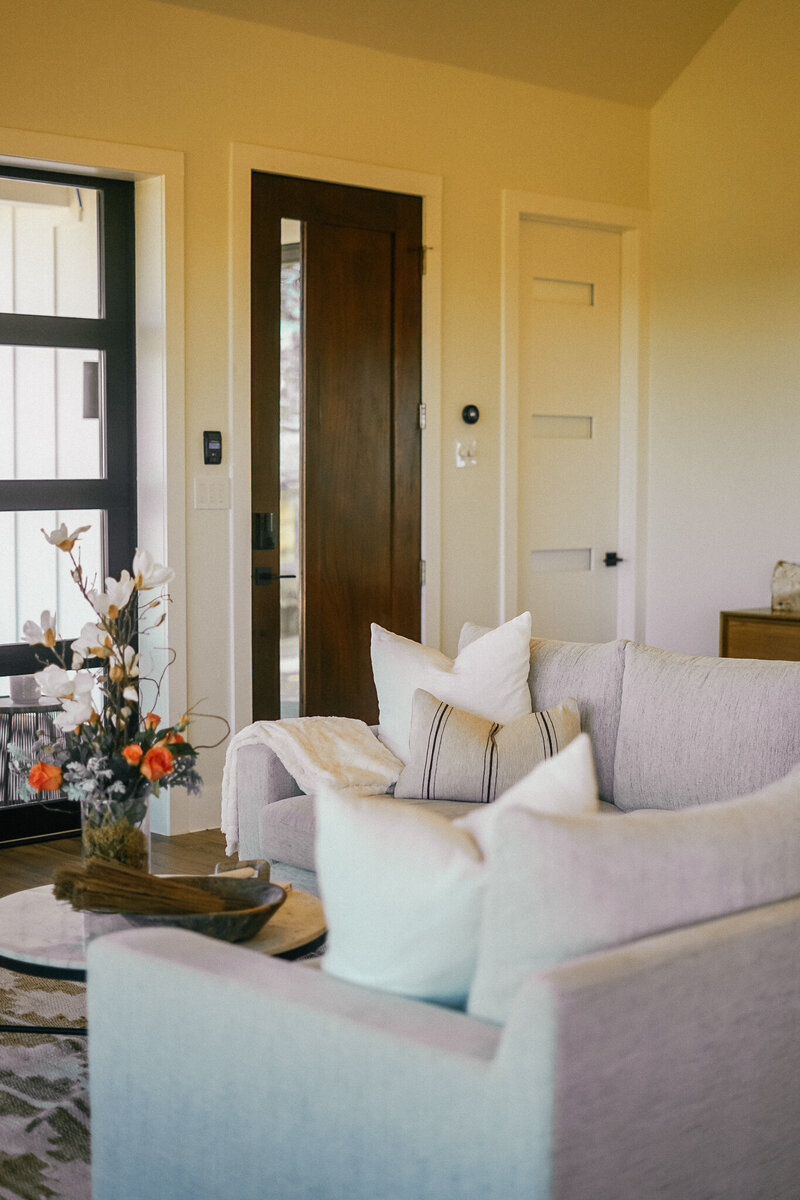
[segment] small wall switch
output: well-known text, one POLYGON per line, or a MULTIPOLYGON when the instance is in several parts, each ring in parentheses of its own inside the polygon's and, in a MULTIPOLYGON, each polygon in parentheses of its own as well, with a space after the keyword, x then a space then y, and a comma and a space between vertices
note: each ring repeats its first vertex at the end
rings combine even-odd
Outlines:
POLYGON ((230 509, 230 479, 226 477, 195 476, 194 481, 194 509, 230 509))
POLYGON ((477 443, 475 439, 468 442, 457 442, 456 447, 456 466, 459 468, 477 466, 477 443))

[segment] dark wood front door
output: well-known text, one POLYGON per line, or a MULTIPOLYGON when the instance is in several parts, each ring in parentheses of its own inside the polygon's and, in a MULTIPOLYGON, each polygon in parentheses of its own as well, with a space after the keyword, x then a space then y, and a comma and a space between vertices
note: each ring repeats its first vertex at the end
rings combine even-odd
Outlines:
POLYGON ((297 619, 299 694, 296 711, 303 715, 342 715, 375 722, 378 712, 369 655, 370 621, 415 639, 420 635, 420 556, 421 198, 254 172, 252 188, 252 430, 253 578, 253 719, 272 719, 295 711, 281 700, 280 636, 291 637, 297 619), (281 263, 287 259, 287 221, 298 229, 299 423, 299 522, 281 509, 281 403, 286 409, 286 380, 281 371, 281 263), (286 590, 295 589, 298 617, 287 611, 286 590), (296 585, 278 577, 298 574, 296 585), (287 537, 298 544, 287 552, 287 537))

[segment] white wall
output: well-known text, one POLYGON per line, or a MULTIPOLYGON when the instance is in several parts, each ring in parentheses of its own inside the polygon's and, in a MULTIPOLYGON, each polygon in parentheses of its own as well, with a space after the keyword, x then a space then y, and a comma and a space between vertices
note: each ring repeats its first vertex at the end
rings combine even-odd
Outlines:
MULTIPOLYGON (((208 711, 232 716, 231 641, 250 637, 236 620, 230 570, 234 534, 230 513, 192 508, 192 478, 210 470, 202 465, 202 429, 222 429, 225 447, 233 445, 230 382, 236 371, 230 340, 230 163, 233 144, 269 147, 442 177, 442 281, 441 390, 426 400, 436 406, 442 432, 441 491, 433 500, 442 510, 442 620, 432 639, 452 651, 462 621, 494 622, 498 612, 499 444, 501 197, 506 188, 630 206, 646 206, 648 182, 648 115, 644 110, 580 97, 144 0, 109 5, 105 0, 0 0, 0 17, 8 52, 0 79, 0 110, 7 127, 175 151, 185 162, 185 455, 169 462, 170 479, 180 471, 185 502, 187 641, 174 647, 188 665, 187 696, 208 711), (467 401, 481 406, 480 465, 473 472, 455 469, 454 444, 463 429, 459 413, 467 401)), ((209 801, 196 815, 214 810, 224 750, 202 756, 209 801)), ((224 469, 234 477, 243 465, 228 453, 224 469)), ((167 428, 173 406, 184 402, 167 389, 167 428)))
POLYGON ((720 609, 769 606, 771 571, 778 558, 800 561, 800 507, 798 463, 800 444, 800 154, 798 148, 800 101, 800 7, 795 0, 743 0, 652 112, 651 178, 653 246, 647 618, 646 637, 651 644, 693 653, 717 653, 720 609))

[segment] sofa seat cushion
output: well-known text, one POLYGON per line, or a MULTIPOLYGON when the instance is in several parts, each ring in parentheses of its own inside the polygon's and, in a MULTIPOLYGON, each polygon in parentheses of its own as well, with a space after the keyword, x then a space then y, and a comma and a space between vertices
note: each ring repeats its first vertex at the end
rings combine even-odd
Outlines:
POLYGON ((516 992, 527 974, 548 969, 566 960, 668 930, 800 895, 800 766, 784 778, 749 796, 681 811, 640 811, 609 819, 606 814, 567 817, 549 816, 508 806, 497 814, 476 969, 469 997, 469 1011, 475 1016, 502 1023, 507 1017, 516 992))
POLYGON ((625 667, 613 786, 613 802, 625 812, 641 808, 682 808, 732 798, 755 790, 786 774, 800 759, 800 667, 797 663, 702 657, 675 654, 630 642, 625 649, 625 667))
MULTIPOLYGON (((316 870, 315 842, 316 838, 316 796, 303 794, 265 805, 260 813, 260 843, 264 849, 264 854, 271 860, 310 870, 316 870)), ((418 798, 403 799, 402 803, 413 806, 419 805, 450 820, 463 816, 483 805, 453 801, 425 801, 418 798)))

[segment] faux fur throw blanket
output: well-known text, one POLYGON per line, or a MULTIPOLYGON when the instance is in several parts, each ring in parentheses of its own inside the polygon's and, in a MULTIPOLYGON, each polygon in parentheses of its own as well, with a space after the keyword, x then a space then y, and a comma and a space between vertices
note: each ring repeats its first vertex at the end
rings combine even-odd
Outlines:
POLYGON ((303 792, 311 795, 323 785, 357 795, 385 793, 397 780, 404 765, 373 733, 363 721, 349 718, 314 716, 254 723, 233 736, 229 744, 223 772, 221 829, 226 838, 227 854, 233 854, 238 848, 238 805, 235 791, 236 759, 241 746, 264 743, 272 750, 303 792))

